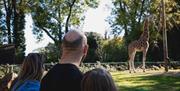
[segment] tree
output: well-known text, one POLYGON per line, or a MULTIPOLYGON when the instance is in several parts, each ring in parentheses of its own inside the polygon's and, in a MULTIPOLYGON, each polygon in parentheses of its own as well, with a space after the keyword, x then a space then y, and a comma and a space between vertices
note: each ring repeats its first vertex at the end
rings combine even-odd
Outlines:
POLYGON ((174 2, 171 6, 173 6, 169 13, 172 14, 172 20, 171 18, 172 22, 173 27, 167 32, 168 41, 167 39, 168 43, 168 47, 170 60, 173 60, 178 61, 180 59, 180 55, 178 55, 180 51, 179 45, 180 47, 180 41, 179 43, 180 39, 180 35, 179 37, 180 31, 180 2, 179 0, 175 0, 175 4, 174 2))
MULTIPOLYGON (((154 24, 152 24, 150 31, 151 31, 155 26, 159 26, 157 25, 163 22, 158 22, 161 14, 160 13, 159 11, 160 7, 160 1, 158 0, 117 0, 113 1, 114 8, 112 8, 112 14, 109 19, 109 23, 111 24, 113 34, 118 35, 123 31, 125 32, 124 37, 127 43, 127 44, 132 40, 134 40, 138 38, 138 37, 141 33, 141 27, 143 23, 142 23, 145 17, 151 14, 155 15, 156 17, 154 24)), ((166 0, 166 18, 167 28, 171 29, 175 23, 180 23, 179 14, 179 9, 178 0, 166 0)), ((152 35, 150 38, 150 39, 154 39, 152 35)), ((156 29, 161 29, 159 28, 158 28, 156 27, 156 29)), ((157 35, 157 30, 156 33, 157 35)), ((157 36, 160 37, 162 36, 157 36)), ((153 42, 152 40, 151 42, 153 42)))
POLYGON ((25 14, 23 9, 21 8, 23 7, 19 7, 22 5, 22 0, 21 0, 18 4, 16 0, 13 0, 13 44, 15 44, 16 54, 15 53, 16 57, 16 63, 21 63, 23 60, 25 56, 25 48, 26 50, 25 46, 26 48, 25 42, 25 38, 23 29, 25 28, 25 14))
POLYGON ((86 34, 89 47, 88 52, 88 53, 84 62, 92 62, 101 61, 101 58, 99 52, 100 51, 102 50, 97 50, 102 46, 100 46, 102 39, 103 39, 101 35, 95 32, 88 32, 84 33, 86 34))
MULTIPOLYGON (((116 0, 114 1, 113 2, 114 6, 112 10, 112 14, 109 19, 109 23, 110 23, 113 30, 112 29, 112 33, 116 36, 118 36, 122 31, 125 33, 123 37, 125 42, 126 47, 132 40, 136 40, 140 35, 142 31, 141 27, 143 23, 142 23, 145 17, 148 15, 152 14, 156 16, 155 22, 152 23, 150 27, 150 41, 150 47, 154 47, 151 45, 155 45, 152 43, 159 42, 161 43, 162 39, 162 31, 160 31, 162 26, 162 20, 160 20, 160 17, 162 17, 161 13, 159 12, 160 6, 160 0, 116 0), (159 34, 157 31, 157 30, 161 32, 159 34), (156 27, 159 26, 161 27, 156 27), (159 21, 161 22, 158 22, 159 21)), ((168 30, 171 30, 172 27, 175 26, 180 23, 179 8, 179 1, 177 0, 166 0, 166 22, 168 30)), ((152 49, 154 49, 153 48, 149 48, 152 49)), ((157 47, 160 48, 162 47, 157 47)), ((159 46, 161 45, 157 45, 159 46)))
POLYGON ((79 0, 39 0, 38 2, 34 2, 31 14, 34 22, 33 29, 34 27, 33 32, 36 36, 37 34, 37 38, 40 39, 43 37, 43 32, 45 32, 54 42, 57 46, 60 44, 61 44, 62 37, 64 33, 65 33, 70 30, 68 28, 76 27, 80 25, 81 24, 80 22, 84 20, 85 16, 83 14, 88 8, 89 7, 93 7, 93 8, 97 7, 98 3, 98 1, 96 0, 83 0, 85 1, 79 0))
POLYGON ((108 62, 121 62, 126 61, 128 57, 127 56, 127 49, 125 45, 124 40, 120 37, 115 37, 115 38, 108 40, 103 41, 102 45, 103 55, 103 61, 108 62))
POLYGON ((149 1, 143 0, 116 0, 112 3, 114 4, 114 8, 112 10, 112 15, 109 20, 109 24, 110 23, 113 30, 113 34, 118 35, 123 31, 125 32, 124 37, 126 41, 124 42, 127 42, 126 45, 132 40, 130 39, 137 39, 140 34, 141 30, 142 21, 146 15, 146 14, 149 9, 149 5, 150 1, 148 0, 149 1))
POLYGON ((3 13, 0 9, 0 45, 4 44, 3 43, 3 38, 4 40, 3 34, 4 36, 4 30, 3 32, 4 25, 3 25, 5 21, 4 21, 3 17, 3 13))
POLYGON ((5 13, 6 21, 5 19, 6 23, 7 35, 8 40, 8 44, 11 44, 12 42, 12 37, 11 24, 12 10, 13 10, 12 7, 12 0, 3 0, 3 3, 6 14, 5 13))
POLYGON ((24 50, 25 52, 25 42, 24 31, 23 31, 25 24, 25 17, 24 8, 22 7, 23 2, 22 0, 16 1, 18 0, 2 0, 4 1, 0 1, 0 3, 2 3, 4 4, 0 6, 1 10, 0 9, 1 15, 0 13, 1 17, 0 28, 2 30, 1 32, 2 36, 1 36, 3 40, 2 41, 1 39, 2 43, 7 41, 8 44, 14 44, 15 46, 16 51, 15 53, 16 57, 16 61, 19 61, 16 63, 20 63, 22 62, 25 55, 24 50))
POLYGON ((38 51, 38 52, 43 54, 47 57, 45 62, 47 63, 54 62, 58 62, 58 60, 60 57, 59 56, 60 52, 58 47, 53 43, 49 43, 45 48, 40 48, 35 50, 38 51))

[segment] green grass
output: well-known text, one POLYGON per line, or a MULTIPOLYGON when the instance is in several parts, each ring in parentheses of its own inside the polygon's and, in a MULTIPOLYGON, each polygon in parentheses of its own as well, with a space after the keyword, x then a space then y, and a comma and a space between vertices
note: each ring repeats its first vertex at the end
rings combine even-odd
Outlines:
POLYGON ((168 74, 169 73, 165 73, 158 71, 151 72, 153 71, 149 72, 147 72, 145 73, 139 72, 131 74, 130 74, 127 72, 111 72, 113 79, 114 79, 119 91, 180 91, 180 78, 179 74, 180 71, 175 73, 178 73, 178 75, 173 72, 168 74))
MULTIPOLYGON (((140 71, 136 73, 131 73, 133 74, 128 73, 128 71, 118 72, 111 72, 111 73, 116 84, 118 88, 118 91, 180 91, 180 70, 172 71, 165 73, 161 70, 159 71, 148 71, 145 73, 144 73, 140 71)), ((2 75, 2 73, 0 70, 0 75, 2 75)))

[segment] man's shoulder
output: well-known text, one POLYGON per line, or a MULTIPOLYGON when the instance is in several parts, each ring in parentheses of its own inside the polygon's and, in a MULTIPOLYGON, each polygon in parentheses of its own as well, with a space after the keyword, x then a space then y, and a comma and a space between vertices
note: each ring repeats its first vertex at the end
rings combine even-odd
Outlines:
POLYGON ((78 76, 78 74, 81 75, 82 75, 81 71, 78 69, 79 68, 72 64, 57 64, 53 66, 47 73, 44 77, 44 79, 48 78, 57 77, 55 76, 59 77, 67 75, 77 74, 78 76))
POLYGON ((57 74, 56 70, 57 72, 58 70, 58 68, 59 64, 54 65, 51 69, 48 70, 50 71, 46 71, 46 73, 43 78, 43 79, 46 78, 48 78, 46 77, 54 74, 57 74))
POLYGON ((78 67, 73 64, 68 63, 66 64, 58 64, 60 63, 56 64, 57 65, 53 66, 52 70, 51 68, 49 72, 53 72, 51 71, 55 72, 53 71, 59 71, 60 72, 62 70, 67 70, 67 71, 71 70, 71 71, 75 70, 80 71, 78 67))
POLYGON ((41 83, 41 91, 56 91, 61 88, 62 89, 66 89, 66 91, 71 91, 73 90, 78 91, 80 91, 75 89, 79 89, 78 87, 80 86, 80 82, 82 78, 82 73, 77 69, 79 68, 75 66, 70 64, 58 64, 56 65, 50 70, 49 71, 42 80, 41 83), (72 88, 66 88, 70 86, 72 88), (52 90, 52 89, 56 89, 56 90, 52 90), (72 90, 68 90, 68 89, 72 89, 72 90))

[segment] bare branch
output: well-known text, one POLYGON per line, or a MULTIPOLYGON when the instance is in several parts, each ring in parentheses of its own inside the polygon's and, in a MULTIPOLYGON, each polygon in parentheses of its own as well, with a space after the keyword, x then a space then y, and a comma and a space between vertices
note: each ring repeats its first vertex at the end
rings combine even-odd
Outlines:
POLYGON ((143 8, 145 1, 146 0, 143 0, 141 6, 140 16, 138 22, 139 25, 142 17, 143 11, 144 6, 143 8))
POLYGON ((71 15, 73 6, 74 6, 76 0, 73 0, 72 4, 70 4, 70 8, 68 16, 66 20, 65 31, 67 34, 68 30, 68 26, 71 15))
POLYGON ((3 0, 3 2, 6 12, 8 10, 7 7, 6 2, 7 1, 3 0))
POLYGON ((48 31, 48 30, 43 27, 39 27, 52 39, 55 43, 57 41, 48 31))

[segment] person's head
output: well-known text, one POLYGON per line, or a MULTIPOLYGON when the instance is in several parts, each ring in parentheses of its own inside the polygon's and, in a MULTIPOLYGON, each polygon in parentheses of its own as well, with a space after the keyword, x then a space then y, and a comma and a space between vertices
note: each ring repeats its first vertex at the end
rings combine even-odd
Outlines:
POLYGON ((38 80, 40 81, 43 74, 43 63, 45 59, 44 56, 38 53, 29 53, 25 58, 22 64, 22 66, 20 72, 18 76, 18 79, 22 81, 29 80, 38 80))
POLYGON ((96 68, 96 69, 91 70, 85 73, 81 82, 81 90, 84 91, 117 91, 116 87, 111 75, 108 71, 105 70, 100 68, 96 68))
POLYGON ((62 42, 62 48, 63 52, 62 55, 61 60, 72 61, 76 61, 80 62, 83 58, 84 57, 86 56, 88 49, 87 38, 83 32, 79 31, 73 31, 75 30, 71 31, 70 31, 67 33, 65 35, 62 42))

